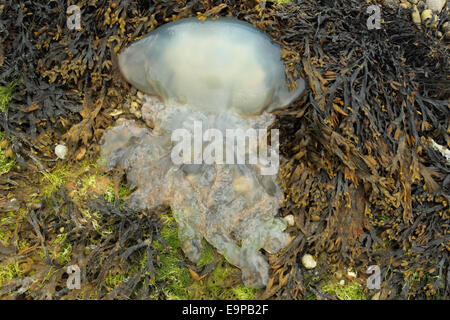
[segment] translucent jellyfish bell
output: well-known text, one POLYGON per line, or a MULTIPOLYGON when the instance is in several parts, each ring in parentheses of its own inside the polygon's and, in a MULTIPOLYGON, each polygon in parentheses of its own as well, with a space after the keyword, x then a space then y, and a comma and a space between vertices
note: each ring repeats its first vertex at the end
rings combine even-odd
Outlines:
POLYGON ((285 85, 286 81, 280 46, 272 41, 269 36, 248 23, 230 18, 220 18, 216 20, 199 21, 195 18, 187 18, 166 24, 156 29, 140 40, 130 45, 119 57, 120 70, 128 82, 143 92, 160 97, 165 104, 188 105, 200 111, 211 113, 233 112, 242 115, 260 114, 264 111, 270 111, 287 106, 301 94, 305 87, 305 82, 302 78, 297 81, 297 87, 291 90, 285 85))

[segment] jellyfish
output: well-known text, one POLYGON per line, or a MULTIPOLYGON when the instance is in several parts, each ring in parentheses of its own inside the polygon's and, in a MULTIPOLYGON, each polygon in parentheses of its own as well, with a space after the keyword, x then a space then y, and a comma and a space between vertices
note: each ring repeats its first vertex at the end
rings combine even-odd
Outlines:
POLYGON ((262 154, 274 155, 277 162, 278 147, 276 139, 269 145, 265 134, 276 117, 269 112, 289 105, 304 91, 305 80, 297 79, 296 88, 291 90, 287 87, 280 47, 265 34, 250 24, 231 18, 201 21, 189 17, 163 25, 128 47, 119 55, 119 67, 126 80, 135 87, 146 94, 141 109, 143 124, 133 120, 125 120, 106 131, 101 141, 101 165, 110 170, 119 166, 125 170, 128 184, 135 190, 126 204, 136 210, 150 209, 162 206, 170 206, 178 226, 178 232, 184 253, 194 263, 199 261, 203 250, 203 238, 223 255, 227 261, 241 269, 243 282, 247 287, 262 288, 268 283, 269 265, 260 250, 275 253, 287 246, 290 240, 285 221, 277 216, 278 210, 283 201, 283 194, 277 183, 278 166, 269 174, 264 169, 273 164, 270 157, 258 157, 262 154), (237 132, 232 143, 228 141, 229 132, 237 132), (183 162, 173 160, 181 149, 183 162), (179 146, 194 150, 188 152, 179 146), (239 141, 243 143, 244 148, 239 148, 239 141), (207 162, 204 154, 210 154, 207 162))

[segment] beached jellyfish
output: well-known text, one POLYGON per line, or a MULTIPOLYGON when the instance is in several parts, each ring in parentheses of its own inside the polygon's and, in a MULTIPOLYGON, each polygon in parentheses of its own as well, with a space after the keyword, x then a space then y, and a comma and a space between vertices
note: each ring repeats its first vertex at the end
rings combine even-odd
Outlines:
POLYGON ((247 136, 248 132, 265 133, 274 120, 274 116, 266 112, 285 106, 297 98, 304 88, 304 80, 297 81, 298 88, 291 91, 285 86, 284 66, 280 54, 280 47, 272 42, 269 37, 249 24, 228 18, 221 18, 214 21, 198 21, 194 19, 184 19, 164 25, 129 47, 119 57, 120 68, 126 79, 138 89, 147 93, 142 109, 143 125, 131 120, 124 120, 104 133, 101 143, 101 163, 107 170, 119 166, 126 170, 128 184, 135 189, 128 201, 130 207, 137 210, 154 208, 163 205, 170 206, 179 227, 179 234, 183 250, 189 259, 196 263, 200 258, 203 238, 217 249, 228 261, 242 270, 242 278, 245 285, 257 288, 267 285, 269 266, 260 251, 261 247, 269 253, 275 253, 289 244, 289 235, 285 232, 286 224, 283 219, 276 217, 283 195, 276 181, 278 170, 278 145, 274 141, 268 146, 266 135, 247 136), (240 132, 231 143, 227 140, 230 132, 240 132), (239 148, 239 141, 249 142, 243 150, 239 148), (266 171, 276 163, 275 171, 266 171), (186 153, 185 145, 194 150, 186 153), (181 149, 182 157, 175 161, 181 149), (182 138, 182 143, 173 137, 182 138), (252 158, 257 152, 258 158, 252 158))

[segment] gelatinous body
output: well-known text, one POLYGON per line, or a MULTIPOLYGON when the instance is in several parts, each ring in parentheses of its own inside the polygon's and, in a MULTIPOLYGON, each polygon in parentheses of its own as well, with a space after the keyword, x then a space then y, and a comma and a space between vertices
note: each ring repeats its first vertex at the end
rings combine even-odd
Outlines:
POLYGON ((207 116, 186 106, 166 106, 155 98, 149 98, 142 109, 143 118, 153 129, 138 126, 134 121, 127 120, 107 131, 102 139, 102 165, 109 169, 119 166, 125 169, 129 185, 136 188, 128 202, 129 207, 137 210, 153 208, 163 205, 169 205, 179 226, 179 234, 183 250, 190 260, 195 262, 199 260, 202 250, 202 238, 206 239, 213 246, 231 263, 241 268, 244 284, 251 287, 261 287, 267 284, 269 267, 259 250, 263 248, 270 253, 275 253, 288 244, 290 236, 282 231, 286 228, 284 220, 275 217, 283 197, 282 193, 275 181, 276 175, 261 176, 257 165, 239 164, 187 164, 175 165, 171 158, 171 151, 174 147, 171 137, 172 131, 181 127, 192 133, 192 123, 199 120, 205 126, 214 126, 225 133, 226 128, 267 128, 275 118, 267 113, 254 117, 243 118, 235 115, 224 114, 207 116))
MULTIPOLYGON (((173 153, 177 148, 172 138, 176 130, 185 130, 182 136, 197 137, 196 124, 200 123, 203 129, 214 129, 217 136, 226 136, 228 129, 268 129, 275 117, 266 112, 286 106, 300 95, 305 85, 303 78, 297 81, 298 88, 291 91, 285 86, 286 79, 279 46, 266 35, 251 25, 234 19, 220 18, 214 21, 199 21, 195 19, 184 19, 164 25, 130 46, 119 57, 119 66, 126 79, 139 90, 149 93, 141 110, 146 126, 127 120, 106 131, 101 143, 102 165, 109 169, 119 166, 126 170, 129 185, 136 188, 127 203, 136 210, 153 208, 163 205, 170 206, 179 227, 179 235, 184 252, 194 262, 199 261, 202 250, 202 239, 206 239, 231 263, 241 268, 244 284, 251 287, 261 287, 267 285, 269 266, 259 249, 275 254, 289 243, 289 235, 283 231, 286 226, 283 220, 276 217, 283 195, 275 180, 278 172, 263 173, 264 162, 231 164, 205 161, 192 164, 174 161, 173 153)), ((238 154, 223 141, 219 141, 219 146, 238 160, 238 154)), ((202 149, 209 148, 213 142, 204 138, 199 142, 202 149)), ((267 147, 269 154, 277 154, 277 149, 272 145, 267 147)), ((267 144, 265 135, 256 145, 267 144)))
POLYGON ((250 24, 231 18, 220 18, 216 20, 199 21, 195 18, 188 18, 165 24, 129 46, 119 57, 119 65, 123 75, 129 82, 141 91, 160 97, 165 104, 188 105, 200 111, 213 113, 232 112, 243 115, 252 115, 286 106, 299 96, 304 89, 305 83, 302 78, 297 81, 298 88, 291 90, 285 85, 286 81, 280 46, 272 41, 267 35, 250 24))

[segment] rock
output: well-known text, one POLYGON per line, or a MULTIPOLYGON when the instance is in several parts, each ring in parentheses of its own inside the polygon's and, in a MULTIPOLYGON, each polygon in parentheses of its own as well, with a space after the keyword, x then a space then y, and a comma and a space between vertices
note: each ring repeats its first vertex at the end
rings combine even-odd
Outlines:
POLYGON ((312 269, 316 267, 317 266, 317 262, 315 260, 312 255, 308 254, 306 254, 302 257, 302 261, 301 259, 303 266, 307 269, 312 269))
POLYGON ((416 5, 419 1, 420 0, 409 0, 409 3, 416 5))
POLYGON ((444 7, 446 4, 446 0, 426 0, 427 7, 431 10, 437 12, 441 12, 444 7))
POLYGON ((284 219, 289 226, 294 226, 295 224, 295 220, 293 215, 287 215, 289 216, 285 216, 284 219))
POLYGON ((345 279, 344 281, 343 279, 339 281, 339 284, 342 286, 346 285, 345 284, 345 279))
POLYGON ((65 159, 67 152, 67 147, 63 145, 59 144, 55 147, 55 152, 56 156, 60 159, 65 159))

